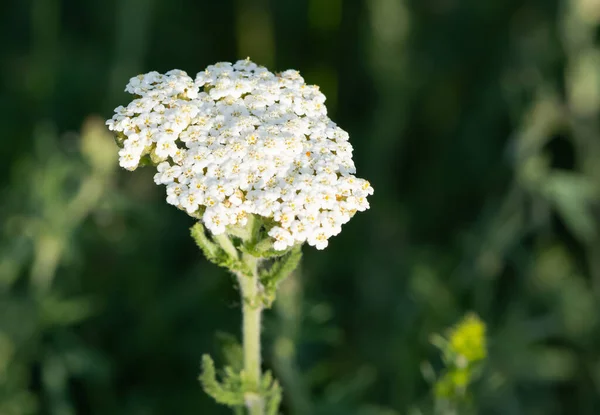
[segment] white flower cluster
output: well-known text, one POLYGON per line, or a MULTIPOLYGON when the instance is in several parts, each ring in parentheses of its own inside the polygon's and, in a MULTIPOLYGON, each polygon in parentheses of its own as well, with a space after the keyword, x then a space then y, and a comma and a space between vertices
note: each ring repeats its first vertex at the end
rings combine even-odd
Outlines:
POLYGON ((354 177, 355 169, 348 134, 327 117, 324 96, 316 86, 307 85, 297 71, 289 70, 276 75, 248 60, 233 63, 223 62, 212 65, 192 79, 183 71, 173 70, 163 74, 152 72, 132 78, 125 90, 137 97, 126 107, 119 106, 107 126, 118 134, 123 146, 119 153, 121 166, 132 171, 139 165, 142 157, 147 156, 157 165, 155 183, 166 185, 167 201, 194 216, 201 215, 206 227, 215 235, 223 233, 229 225, 245 225, 248 215, 253 214, 272 219, 275 224, 269 231, 277 251, 306 241, 320 250, 327 246, 329 237, 336 235, 355 212, 368 209, 367 196, 374 192, 368 181, 354 177))

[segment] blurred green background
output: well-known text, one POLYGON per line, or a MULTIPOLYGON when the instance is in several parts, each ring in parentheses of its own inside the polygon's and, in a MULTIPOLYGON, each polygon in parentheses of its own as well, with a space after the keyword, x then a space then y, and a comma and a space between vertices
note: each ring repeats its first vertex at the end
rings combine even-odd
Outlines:
POLYGON ((264 329, 265 367, 273 369, 284 386, 283 414, 364 415, 432 414, 435 402, 430 376, 444 371, 439 352, 429 340, 473 311, 487 324, 489 353, 485 369, 470 394, 470 412, 480 414, 600 414, 600 210, 600 0, 86 0, 4 0, 0 6, 0 117, 2 129, 0 180, 0 415, 110 415, 227 414, 203 393, 196 379, 202 353, 218 353, 240 329, 240 303, 231 277, 202 258, 189 235, 192 218, 164 203, 164 189, 154 185, 150 169, 129 173, 118 170, 115 145, 102 123, 115 107, 130 100, 122 90, 131 76, 152 70, 182 69, 193 75, 211 63, 249 57, 273 70, 297 69, 326 93, 330 117, 350 133, 359 176, 369 179, 375 188, 370 210, 355 217, 322 253, 306 246, 302 269, 283 285, 276 307, 267 313, 264 329))

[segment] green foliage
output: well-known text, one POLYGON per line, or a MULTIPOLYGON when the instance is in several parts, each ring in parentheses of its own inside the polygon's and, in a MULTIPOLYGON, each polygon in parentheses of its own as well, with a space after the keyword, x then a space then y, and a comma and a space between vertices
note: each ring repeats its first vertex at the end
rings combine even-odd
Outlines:
POLYGON ((208 355, 204 355, 202 361, 202 370, 199 379, 205 392, 217 402, 221 404, 234 407, 237 406, 243 406, 245 402, 244 397, 244 391, 242 378, 240 374, 235 372, 229 367, 225 367, 222 381, 218 381, 216 371, 213 360, 208 355))
POLYGON ((22 166, 19 177, 3 208, 8 225, 2 231, 0 258, 0 306, 2 310, 0 318, 0 413, 8 415, 30 415, 45 409, 54 413, 73 414, 74 404, 68 395, 69 379, 75 376, 105 376, 104 359, 83 342, 75 328, 98 313, 100 309, 96 296, 73 293, 60 288, 64 281, 59 278, 62 263, 68 263, 79 229, 88 216, 97 209, 114 174, 116 158, 103 124, 97 118, 91 118, 84 123, 80 140, 81 146, 75 154, 68 155, 58 145, 59 140, 49 126, 40 127, 35 140, 40 149, 22 166), (30 390, 34 378, 31 369, 37 366, 40 372, 37 391, 30 390), (18 189, 22 183, 32 184, 24 195, 18 189))
POLYGON ((225 367, 220 380, 218 380, 214 362, 210 356, 204 355, 202 361, 202 371, 199 379, 205 392, 217 402, 221 404, 235 408, 239 408, 244 407, 248 399, 253 399, 254 395, 263 397, 265 402, 265 415, 277 415, 282 397, 282 391, 277 381, 273 379, 271 373, 267 371, 262 377, 258 390, 256 390, 252 384, 246 377, 243 370, 238 371, 229 366, 225 367))
POLYGON ((595 203, 598 199, 598 193, 595 185, 590 178, 577 174, 557 171, 549 174, 545 181, 543 190, 547 197, 555 206, 557 211, 561 216, 565 223, 578 238, 585 241, 593 241, 597 235, 596 219, 593 212, 595 203))
MULTIPOLYGON (((188 235, 192 220, 164 202, 164 189, 153 184, 150 169, 115 174, 117 147, 103 125, 75 134, 89 114, 100 112, 103 120, 126 98, 122 87, 133 74, 178 67, 192 76, 211 62, 248 57, 275 70, 299 69, 307 82, 321 86, 331 118, 349 132, 357 169, 375 188, 369 213, 356 215, 323 253, 305 246, 302 268, 278 285, 277 300, 263 321, 264 367, 272 369, 285 391, 280 411, 286 415, 434 414, 433 385, 423 380, 422 362, 432 362, 432 374, 443 372, 429 340, 472 310, 486 322, 488 351, 482 375, 468 387, 470 409, 477 414, 596 415, 600 406, 600 252, 598 204, 600 189, 598 2, 573 0, 490 1, 318 0, 247 2, 149 1, 68 2, 61 0, 22 2, 8 0, 3 10, 0 86, 3 141, 0 190, 0 415, 95 414, 100 415, 229 414, 201 391, 196 380, 199 355, 216 352, 215 331, 239 332, 239 294, 221 269, 202 259, 188 235)), ((247 234, 230 235, 237 249, 247 234)), ((261 270, 267 269, 273 258, 263 258, 261 270)), ((269 251, 266 242, 253 253, 269 251)), ((263 240, 264 224, 254 241, 263 240)))

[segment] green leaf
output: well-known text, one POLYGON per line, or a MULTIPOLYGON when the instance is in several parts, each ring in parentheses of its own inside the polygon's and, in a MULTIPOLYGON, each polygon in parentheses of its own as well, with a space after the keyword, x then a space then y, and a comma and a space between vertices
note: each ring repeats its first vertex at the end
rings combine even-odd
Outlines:
POLYGON ((266 306, 270 306, 274 300, 278 284, 291 274, 297 267, 302 257, 301 245, 296 245, 283 256, 275 261, 269 269, 261 272, 259 277, 264 289, 263 298, 266 306))
POLYGON ((66 326, 78 323, 90 317, 97 310, 89 297, 77 297, 66 299, 60 298, 54 295, 46 296, 41 302, 40 307, 40 313, 45 324, 50 325, 61 325, 66 326))
POLYGON ((202 359, 202 371, 199 379, 205 392, 210 396, 218 403, 233 407, 244 405, 244 399, 239 376, 229 367, 225 368, 224 378, 222 383, 217 380, 216 371, 212 358, 205 354, 202 359))
POLYGON ((278 413, 282 398, 282 390, 277 380, 273 379, 271 372, 267 371, 263 376, 261 382, 261 394, 265 400, 265 409, 266 415, 277 415, 278 413))
POLYGON ((229 333, 220 332, 216 335, 221 346, 222 352, 227 365, 240 372, 243 368, 243 349, 237 338, 229 333))
POLYGON ((207 259, 212 262, 218 265, 224 253, 223 249, 209 239, 205 233, 204 227, 201 222, 197 222, 191 229, 191 234, 193 238, 198 246, 202 251, 207 259))
POLYGON ((593 214, 592 205, 598 198, 597 190, 593 182, 588 178, 579 174, 568 172, 554 171, 547 179, 542 190, 546 196, 554 205, 567 226, 580 239, 584 241, 591 241, 597 236, 597 223, 593 214))

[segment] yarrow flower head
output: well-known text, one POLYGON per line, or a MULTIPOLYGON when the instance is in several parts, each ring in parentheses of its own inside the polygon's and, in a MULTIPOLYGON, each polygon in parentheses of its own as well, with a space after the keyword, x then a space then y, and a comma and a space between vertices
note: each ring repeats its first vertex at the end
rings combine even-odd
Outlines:
POLYGON ((153 72, 133 77, 124 89, 136 98, 125 107, 115 108, 115 114, 107 123, 109 129, 116 132, 121 166, 131 171, 143 164, 156 165, 155 183, 166 186, 167 202, 202 220, 207 228, 215 235, 223 234, 229 227, 245 225, 250 214, 261 217, 267 225, 274 249, 282 251, 294 245, 306 242, 318 249, 326 248, 330 237, 338 234, 342 227, 355 213, 369 208, 367 197, 374 192, 368 181, 356 177, 348 134, 328 118, 324 96, 317 86, 305 84, 298 71, 290 70, 275 74, 247 59, 235 63, 223 62, 208 66, 193 79, 180 69, 161 74, 153 72))

